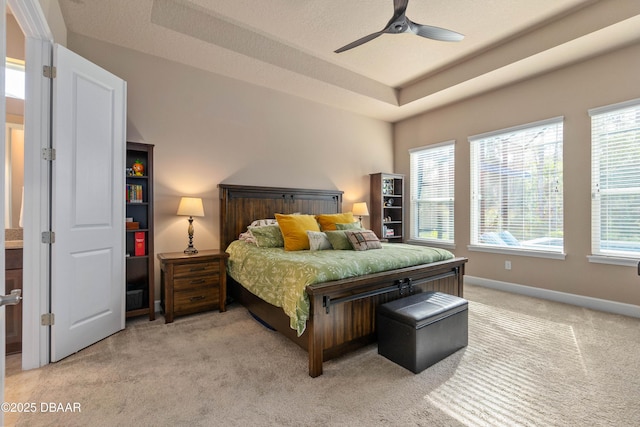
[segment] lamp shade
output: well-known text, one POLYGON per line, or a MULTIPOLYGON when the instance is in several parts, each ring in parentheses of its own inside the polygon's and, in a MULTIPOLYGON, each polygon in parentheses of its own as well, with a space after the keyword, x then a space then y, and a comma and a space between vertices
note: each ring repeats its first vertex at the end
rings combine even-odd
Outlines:
POLYGON ((352 213, 355 216, 369 216, 369 214, 366 202, 358 202, 353 204, 352 213))
POLYGON ((178 208, 177 215, 181 215, 197 217, 204 217, 204 212, 203 203, 201 198, 186 197, 182 197, 179 204, 178 208))

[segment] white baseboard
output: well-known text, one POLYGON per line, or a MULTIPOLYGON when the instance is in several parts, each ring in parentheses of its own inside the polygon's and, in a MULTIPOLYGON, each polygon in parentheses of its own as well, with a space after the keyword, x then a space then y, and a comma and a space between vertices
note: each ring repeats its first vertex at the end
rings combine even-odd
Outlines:
POLYGON ((465 284, 477 285, 502 291, 514 293, 542 299, 554 301, 611 313, 633 317, 640 318, 640 306, 601 299, 544 289, 500 281, 465 275, 464 280, 465 284))
POLYGON ((156 313, 158 313, 162 312, 161 305, 161 301, 159 300, 155 300, 154 308, 156 313))

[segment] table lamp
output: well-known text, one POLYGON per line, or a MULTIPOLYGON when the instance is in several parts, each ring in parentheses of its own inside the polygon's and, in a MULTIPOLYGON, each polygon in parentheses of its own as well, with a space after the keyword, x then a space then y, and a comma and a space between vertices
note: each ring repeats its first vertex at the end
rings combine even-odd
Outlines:
POLYGON ((182 197, 178 207, 177 215, 189 216, 188 222, 189 222, 188 230, 189 242, 188 247, 184 251, 184 253, 189 255, 198 253, 198 250, 193 245, 193 236, 194 232, 193 221, 193 216, 204 217, 203 203, 201 198, 187 197, 182 197))
POLYGON ((353 204, 352 213, 354 216, 358 216, 361 227, 362 227, 362 217, 365 216, 369 216, 369 214, 366 202, 358 202, 353 204))

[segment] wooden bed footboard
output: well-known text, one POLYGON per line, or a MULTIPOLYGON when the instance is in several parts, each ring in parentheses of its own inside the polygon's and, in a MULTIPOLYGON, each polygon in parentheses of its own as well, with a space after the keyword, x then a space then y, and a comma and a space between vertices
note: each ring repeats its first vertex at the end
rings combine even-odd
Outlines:
POLYGON ((323 362, 342 355, 374 342, 376 337, 375 313, 377 306, 386 302, 416 293, 430 291, 437 291, 463 297, 463 278, 466 258, 456 258, 445 261, 363 276, 353 279, 348 279, 307 286, 310 303, 310 315, 306 329, 302 336, 298 337, 295 330, 290 328, 289 319, 282 309, 267 303, 249 292, 229 277, 228 281, 231 296, 236 299, 265 324, 286 336, 308 352, 309 362, 309 376, 316 377, 323 373, 323 362))
POLYGON ((309 376, 316 377, 321 375, 323 370, 323 361, 339 356, 375 341, 376 337, 375 311, 378 305, 398 298, 425 291, 438 291, 462 297, 464 269, 466 258, 456 258, 451 260, 364 276, 358 278, 308 286, 307 291, 311 302, 310 315, 305 333, 308 337, 309 367, 309 376))

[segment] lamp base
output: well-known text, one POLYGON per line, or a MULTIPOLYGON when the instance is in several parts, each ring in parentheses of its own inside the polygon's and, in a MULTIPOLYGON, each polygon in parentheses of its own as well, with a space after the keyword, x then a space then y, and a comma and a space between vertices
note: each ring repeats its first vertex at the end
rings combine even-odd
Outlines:
POLYGON ((188 220, 189 224, 188 231, 189 242, 188 246, 184 251, 185 254, 190 255, 198 253, 198 251, 193 245, 193 236, 194 232, 193 223, 193 218, 190 216, 188 220))
POLYGON ((198 250, 192 246, 189 247, 183 251, 184 253, 188 255, 197 254, 198 252, 198 250))

